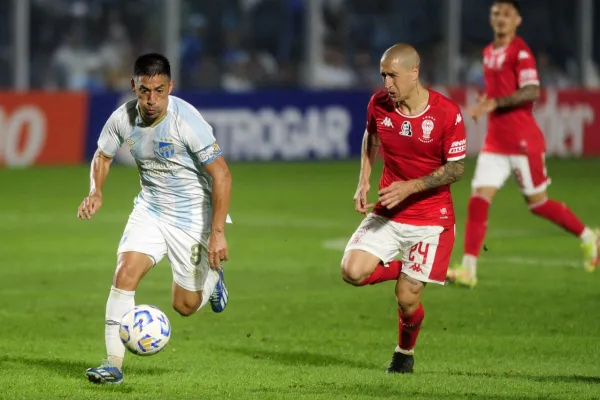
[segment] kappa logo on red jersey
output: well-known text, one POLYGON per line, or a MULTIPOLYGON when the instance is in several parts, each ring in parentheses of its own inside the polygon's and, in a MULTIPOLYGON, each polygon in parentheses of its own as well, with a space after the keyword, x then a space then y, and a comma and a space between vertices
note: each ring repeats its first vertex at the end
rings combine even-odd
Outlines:
POLYGON ((525 50, 521 50, 518 54, 518 60, 522 60, 527 59, 530 57, 529 53, 525 50))
POLYGON ((399 134, 403 136, 413 137, 412 136, 412 127, 409 121, 404 121, 402 124, 400 133, 399 134))
POLYGON ((425 116, 421 126, 423 134, 421 138, 419 138, 419 140, 425 143, 429 143, 433 141, 432 137, 431 139, 431 134, 434 128, 434 123, 435 119, 433 117, 427 116, 425 116))
POLYGON ((390 118, 388 117, 386 117, 382 120, 381 125, 389 128, 391 127, 392 128, 394 127, 392 122, 390 118))
POLYGON ((456 117, 456 120, 455 125, 457 125, 462 121, 462 117, 460 113, 458 113, 456 117))

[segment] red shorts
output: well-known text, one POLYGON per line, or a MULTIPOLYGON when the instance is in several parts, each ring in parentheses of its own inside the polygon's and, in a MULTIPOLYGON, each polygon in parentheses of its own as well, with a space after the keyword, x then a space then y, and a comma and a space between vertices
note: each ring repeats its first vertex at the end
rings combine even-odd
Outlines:
POLYGON ((545 153, 535 153, 515 155, 502 154, 486 152, 481 152, 478 158, 472 185, 474 189, 482 187, 488 187, 501 188, 512 173, 520 187, 521 191, 524 195, 533 195, 545 191, 551 180, 547 176, 545 161, 545 153))
POLYGON ((455 239, 455 225, 445 226, 417 226, 396 222, 371 213, 365 218, 347 244, 345 251, 360 250, 370 253, 378 257, 383 263, 387 263, 398 257, 402 262, 402 272, 416 280, 441 284, 445 283, 446 276, 455 239))

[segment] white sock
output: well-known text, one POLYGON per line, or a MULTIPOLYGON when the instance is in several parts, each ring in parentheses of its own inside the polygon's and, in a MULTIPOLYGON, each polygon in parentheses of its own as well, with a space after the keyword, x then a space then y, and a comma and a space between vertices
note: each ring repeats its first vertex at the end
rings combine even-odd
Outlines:
POLYGON ((108 356, 108 360, 121 369, 126 349, 123 344, 119 335, 120 322, 124 314, 125 314, 135 306, 134 296, 136 291, 129 291, 118 289, 111 285, 111 290, 106 304, 105 333, 105 342, 108 356))
POLYGON ((597 240, 596 235, 593 230, 587 227, 586 226, 582 234, 580 235, 580 239, 584 242, 592 242, 597 240))
POLYGON ((472 255, 466 254, 463 257, 463 259, 462 264, 470 274, 472 277, 476 277, 477 265, 477 257, 472 255))
POLYGON ((215 287, 219 280, 219 276, 217 272, 211 269, 209 271, 203 287, 202 294, 202 301, 200 307, 197 309, 200 309, 206 305, 215 288, 215 287))
POLYGON ((395 349, 395 352, 397 352, 401 353, 405 355, 414 355, 414 349, 409 350, 405 350, 400 348, 398 344, 395 349))

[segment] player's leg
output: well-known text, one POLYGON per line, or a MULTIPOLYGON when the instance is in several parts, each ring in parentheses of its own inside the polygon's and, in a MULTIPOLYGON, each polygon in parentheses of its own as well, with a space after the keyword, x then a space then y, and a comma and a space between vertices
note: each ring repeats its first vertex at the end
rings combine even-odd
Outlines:
POLYGON ((351 285, 358 286, 370 285, 386 281, 397 280, 400 274, 401 262, 393 259, 398 253, 398 242, 394 235, 393 222, 374 214, 369 214, 362 222, 347 244, 341 264, 341 272, 343 280, 351 285))
POLYGON ((162 226, 162 230, 166 240, 168 257, 171 264, 173 275, 172 306, 181 316, 191 316, 210 301, 213 311, 222 312, 226 306, 228 298, 228 293, 224 283, 222 270, 218 272, 210 269, 208 261, 208 241, 209 233, 196 234, 187 232, 172 226, 162 226))
POLYGON ((428 283, 444 284, 447 271, 455 239, 455 226, 445 227, 427 226, 423 227, 404 225, 400 236, 406 241, 407 245, 403 247, 402 260, 403 264, 402 273, 396 284, 396 295, 398 306, 398 343, 391 362, 386 373, 412 373, 414 364, 414 350, 423 320, 425 315, 423 306, 420 300, 424 287, 428 283))
POLYGON ((448 281, 462 286, 473 287, 477 281, 476 275, 477 261, 487 229, 488 211, 494 197, 510 175, 510 167, 508 156, 483 152, 478 157, 474 177, 472 181, 472 195, 469 201, 465 229, 463 258, 461 263, 448 270, 448 281))
POLYGON ((581 240, 581 245, 584 252, 584 268, 592 273, 598 266, 598 248, 600 244, 599 233, 586 226, 565 204, 549 198, 546 191, 548 185, 550 181, 546 174, 545 157, 543 153, 526 156, 513 156, 511 160, 515 176, 530 210, 533 214, 548 220, 559 226, 581 240))
POLYGON ((107 360, 98 367, 88 369, 86 373, 87 379, 94 383, 121 383, 123 379, 122 366, 126 350, 119 335, 121 317, 135 306, 134 296, 139 283, 145 275, 163 256, 165 252, 165 245, 164 240, 154 220, 144 212, 140 210, 133 210, 118 248, 117 265, 108 299, 106 304, 105 323, 105 341, 107 353, 107 360))

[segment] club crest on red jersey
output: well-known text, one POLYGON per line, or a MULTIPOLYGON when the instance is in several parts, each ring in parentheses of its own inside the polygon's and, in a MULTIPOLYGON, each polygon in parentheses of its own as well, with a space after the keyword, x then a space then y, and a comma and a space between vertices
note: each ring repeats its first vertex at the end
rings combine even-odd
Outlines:
POLYGON ((422 125, 421 124, 422 132, 422 137, 418 139, 425 143, 429 143, 433 141, 432 137, 431 139, 431 134, 434 128, 434 120, 436 120, 432 117, 427 116, 423 118, 422 125))
POLYGON ((403 136, 413 137, 412 136, 412 127, 409 121, 404 121, 402 124, 400 133, 399 134, 403 136))

